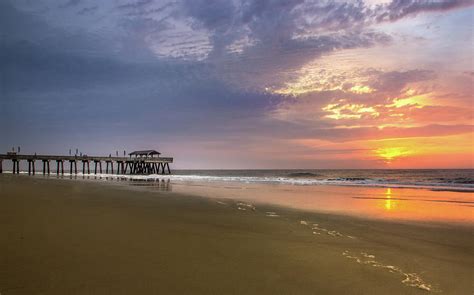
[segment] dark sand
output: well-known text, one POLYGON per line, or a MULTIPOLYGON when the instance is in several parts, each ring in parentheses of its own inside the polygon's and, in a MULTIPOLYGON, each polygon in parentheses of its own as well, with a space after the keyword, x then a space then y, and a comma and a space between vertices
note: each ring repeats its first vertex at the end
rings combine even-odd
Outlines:
POLYGON ((257 205, 255 210, 230 200, 222 200, 223 204, 215 200, 185 196, 166 192, 155 192, 98 183, 0 174, 0 291, 1 295, 20 294, 437 294, 473 294, 474 263, 472 226, 400 224, 307 212, 257 205), (274 211, 279 217, 268 217, 266 211, 274 211))

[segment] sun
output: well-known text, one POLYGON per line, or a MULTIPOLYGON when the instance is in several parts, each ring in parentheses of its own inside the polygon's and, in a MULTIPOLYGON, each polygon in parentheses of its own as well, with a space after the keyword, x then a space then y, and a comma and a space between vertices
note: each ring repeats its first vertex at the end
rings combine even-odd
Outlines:
POLYGON ((380 148, 376 150, 375 151, 378 156, 382 158, 386 161, 389 162, 400 157, 405 156, 411 154, 411 152, 409 149, 402 147, 389 147, 385 148, 380 148))

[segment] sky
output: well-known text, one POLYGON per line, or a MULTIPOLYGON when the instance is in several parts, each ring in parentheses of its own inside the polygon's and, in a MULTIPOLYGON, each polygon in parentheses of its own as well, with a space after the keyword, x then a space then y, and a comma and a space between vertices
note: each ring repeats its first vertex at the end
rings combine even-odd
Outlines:
POLYGON ((141 149, 155 149, 175 159, 174 168, 207 169, 296 168, 474 168, 473 90, 474 68, 474 3, 470 0, 213 0, 0 0, 0 151, 5 152, 21 145, 21 153, 68 154, 69 148, 90 155, 106 155, 141 149))

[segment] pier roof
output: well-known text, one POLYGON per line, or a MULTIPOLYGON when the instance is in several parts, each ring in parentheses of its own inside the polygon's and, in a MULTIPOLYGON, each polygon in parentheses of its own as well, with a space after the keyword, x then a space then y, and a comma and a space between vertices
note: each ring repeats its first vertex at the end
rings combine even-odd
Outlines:
POLYGON ((162 153, 155 151, 157 150, 139 150, 141 151, 136 151, 129 153, 129 155, 133 155, 146 156, 156 155, 160 155, 162 153))

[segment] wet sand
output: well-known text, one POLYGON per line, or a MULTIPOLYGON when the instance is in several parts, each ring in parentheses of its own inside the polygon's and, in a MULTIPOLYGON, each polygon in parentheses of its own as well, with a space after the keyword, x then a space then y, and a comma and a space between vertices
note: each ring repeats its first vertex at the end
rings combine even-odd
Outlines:
POLYGON ((129 187, 97 183, 0 174, 0 291, 2 295, 17 294, 431 294, 472 294, 474 290, 472 282, 474 259, 472 226, 396 223, 297 210, 225 199, 221 200, 202 198, 169 192, 148 191, 129 187))

